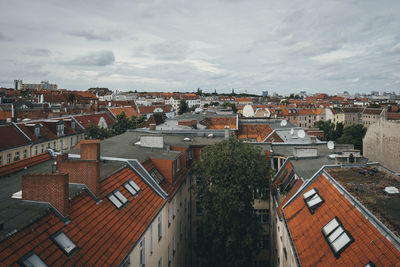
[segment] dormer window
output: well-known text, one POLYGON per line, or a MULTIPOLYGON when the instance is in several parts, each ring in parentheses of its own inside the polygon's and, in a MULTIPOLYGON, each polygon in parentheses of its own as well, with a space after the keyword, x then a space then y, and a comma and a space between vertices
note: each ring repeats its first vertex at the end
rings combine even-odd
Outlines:
POLYGON ((141 190, 140 188, 134 181, 130 180, 128 182, 124 184, 125 189, 131 193, 131 195, 135 197, 141 190))
POLYGON ((164 178, 156 168, 154 168, 149 172, 151 176, 155 179, 158 184, 163 183, 161 182, 165 179, 164 178))
POLYGON ((38 124, 37 123, 34 127, 34 133, 37 138, 40 134, 40 125, 38 124))
POLYGON ((342 225, 340 221, 336 216, 335 218, 331 220, 328 224, 323 227, 322 232, 325 238, 334 254, 337 259, 340 255, 354 240, 352 237, 342 225))
POLYGON ((57 136, 65 135, 64 134, 64 124, 63 120, 59 120, 57 123, 57 136))
POLYGON ((110 201, 119 209, 123 207, 128 201, 124 195, 122 195, 122 194, 119 190, 115 190, 115 191, 107 196, 110 201))
POLYGON ((311 213, 312 214, 314 214, 315 210, 324 202, 323 198, 319 195, 317 189, 314 188, 310 190, 303 194, 303 198, 307 206, 311 213))
POLYGON ((75 129, 75 122, 73 119, 71 122, 71 128, 75 129))

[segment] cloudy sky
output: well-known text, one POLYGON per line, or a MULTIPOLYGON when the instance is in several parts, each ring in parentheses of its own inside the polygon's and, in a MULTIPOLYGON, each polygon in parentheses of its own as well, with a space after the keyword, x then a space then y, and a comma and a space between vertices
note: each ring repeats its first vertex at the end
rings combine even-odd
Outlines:
POLYGON ((233 88, 238 92, 260 93, 264 90, 285 94, 299 91, 336 93, 346 90, 353 93, 373 90, 400 91, 400 1, 350 0, 337 1, 253 0, 203 0, 199 1, 177 0, 76 1, 72 0, 0 0, 0 86, 11 87, 14 79, 22 79, 26 83, 37 83, 44 79, 57 83, 61 89, 85 90, 91 87, 107 87, 113 90, 182 91, 193 91, 199 87, 206 91, 228 92, 233 88))

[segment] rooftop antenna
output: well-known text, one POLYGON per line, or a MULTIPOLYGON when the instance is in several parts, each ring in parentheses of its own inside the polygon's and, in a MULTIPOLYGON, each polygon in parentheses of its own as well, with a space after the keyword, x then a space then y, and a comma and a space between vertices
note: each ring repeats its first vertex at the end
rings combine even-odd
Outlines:
POLYGON ((287 121, 286 120, 282 120, 280 124, 282 127, 283 127, 287 125, 287 121))
POLYGON ((334 150, 334 146, 335 146, 333 141, 329 141, 327 144, 328 149, 332 150, 333 148, 334 150))
POLYGON ((303 130, 299 130, 297 134, 299 138, 304 138, 305 136, 305 131, 303 130))

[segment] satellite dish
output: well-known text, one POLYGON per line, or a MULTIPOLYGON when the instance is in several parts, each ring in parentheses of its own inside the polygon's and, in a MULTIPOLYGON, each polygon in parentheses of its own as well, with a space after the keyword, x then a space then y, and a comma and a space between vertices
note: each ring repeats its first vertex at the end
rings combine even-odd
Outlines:
POLYGON ((305 136, 305 131, 303 130, 299 130, 297 134, 299 138, 304 138, 305 136))
POLYGON ((294 130, 295 129, 291 128, 290 133, 292 136, 294 134, 294 130))
POLYGON ((287 121, 286 120, 282 120, 280 125, 283 127, 287 125, 287 121))
POLYGON ((328 149, 332 150, 333 148, 334 150, 334 146, 335 146, 333 141, 329 141, 327 144, 328 149))

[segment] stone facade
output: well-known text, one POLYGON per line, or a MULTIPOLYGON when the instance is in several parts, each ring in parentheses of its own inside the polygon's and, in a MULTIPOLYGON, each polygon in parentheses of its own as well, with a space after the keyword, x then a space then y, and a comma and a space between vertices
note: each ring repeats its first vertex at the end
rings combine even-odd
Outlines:
POLYGON ((368 127, 368 130, 363 140, 363 146, 364 156, 368 158, 371 161, 378 161, 384 166, 396 172, 400 172, 400 164, 399 166, 400 158, 400 123, 392 122, 380 120, 378 122, 368 127))

